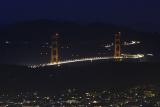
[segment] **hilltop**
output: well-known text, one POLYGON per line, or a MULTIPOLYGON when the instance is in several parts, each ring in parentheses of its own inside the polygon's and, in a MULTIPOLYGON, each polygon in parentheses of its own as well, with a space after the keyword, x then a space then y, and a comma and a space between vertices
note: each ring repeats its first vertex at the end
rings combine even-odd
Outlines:
POLYGON ((127 27, 104 23, 98 22, 92 23, 80 24, 75 22, 67 21, 61 21, 43 20, 32 20, 34 21, 30 21, 18 22, 14 24, 10 24, 5 26, 6 27, 1 28, 0 32, 1 38, 3 38, 11 40, 19 39, 20 40, 30 40, 39 41, 46 40, 50 40, 51 36, 53 33, 58 32, 61 34, 61 38, 65 40, 65 39, 72 40, 94 40, 113 39, 113 37, 114 33, 119 32, 123 32, 123 37, 126 37, 127 39, 128 35, 130 39, 134 37, 135 38, 143 39, 142 38, 143 36, 147 36, 149 35, 153 37, 153 36, 157 36, 159 34, 146 33, 137 31, 133 29, 127 27))

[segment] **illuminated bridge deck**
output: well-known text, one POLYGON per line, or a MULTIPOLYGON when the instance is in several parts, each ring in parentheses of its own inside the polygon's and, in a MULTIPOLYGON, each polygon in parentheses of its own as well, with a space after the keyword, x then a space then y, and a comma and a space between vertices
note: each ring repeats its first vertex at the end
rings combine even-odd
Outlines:
POLYGON ((144 57, 144 55, 143 54, 129 55, 125 55, 123 53, 121 57, 99 57, 85 58, 77 59, 69 60, 61 61, 57 63, 50 63, 37 65, 29 66, 31 68, 37 68, 41 67, 52 66, 65 64, 74 63, 81 62, 92 61, 90 62, 95 61, 105 60, 114 59, 139 59, 144 57))

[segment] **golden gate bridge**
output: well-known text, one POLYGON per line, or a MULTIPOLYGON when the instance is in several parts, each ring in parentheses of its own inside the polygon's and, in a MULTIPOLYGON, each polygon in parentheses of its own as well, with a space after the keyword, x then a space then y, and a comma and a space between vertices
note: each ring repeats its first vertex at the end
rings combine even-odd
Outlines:
POLYGON ((59 65, 66 64, 80 62, 84 62, 88 61, 93 62, 91 61, 106 60, 113 59, 117 61, 120 61, 122 59, 139 59, 144 57, 144 55, 142 54, 129 54, 131 55, 125 54, 121 54, 121 42, 120 40, 121 32, 119 32, 115 34, 114 50, 114 54, 113 56, 99 57, 82 58, 78 59, 67 60, 61 61, 59 60, 59 56, 58 45, 59 34, 57 33, 52 37, 51 46, 51 59, 50 63, 44 64, 42 64, 30 66, 31 68, 35 68, 48 66, 52 66, 56 65, 61 66, 59 65))

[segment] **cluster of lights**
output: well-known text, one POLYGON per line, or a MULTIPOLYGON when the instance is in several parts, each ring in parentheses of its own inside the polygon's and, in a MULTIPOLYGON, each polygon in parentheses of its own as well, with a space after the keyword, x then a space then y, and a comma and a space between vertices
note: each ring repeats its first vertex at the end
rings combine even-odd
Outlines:
POLYGON ((113 44, 107 44, 103 46, 106 48, 110 48, 115 44, 111 43, 113 44))
POLYGON ((46 52, 44 53, 42 52, 39 54, 44 55, 48 55, 48 53, 46 52))
MULTIPOLYGON (((122 44, 125 46, 136 45, 142 43, 139 41, 134 41, 126 42, 126 41, 122 44)), ((115 45, 112 43, 111 44, 107 44, 103 46, 106 48, 110 48, 115 45)))
POLYGON ((136 59, 145 57, 144 56, 144 54, 122 54, 120 55, 124 58, 131 58, 136 59))
POLYGON ((153 54, 149 53, 148 52, 147 56, 155 56, 153 54))
POLYGON ((139 41, 131 41, 129 42, 124 42, 125 47, 126 46, 135 45, 142 43, 139 41))
POLYGON ((22 92, 15 94, 12 95, 8 94, 0 94, 1 101, 0 102, 0 107, 42 107, 46 106, 53 107, 99 107, 159 107, 160 105, 160 98, 159 94, 160 90, 155 87, 150 87, 144 86, 146 87, 142 87, 136 86, 138 87, 131 88, 124 90, 120 90, 115 88, 113 89, 96 89, 88 90, 82 89, 84 90, 74 89, 68 89, 58 93, 59 94, 51 95, 40 95, 39 91, 33 92, 22 92), (118 90, 118 92, 116 91, 114 90, 118 90))

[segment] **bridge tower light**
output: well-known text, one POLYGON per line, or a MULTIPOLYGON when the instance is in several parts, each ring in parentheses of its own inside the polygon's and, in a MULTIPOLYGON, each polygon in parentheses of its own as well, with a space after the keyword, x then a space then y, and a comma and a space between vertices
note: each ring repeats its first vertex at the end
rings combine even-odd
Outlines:
POLYGON ((57 33, 52 36, 51 47, 51 62, 49 63, 54 64, 58 64, 59 62, 59 53, 58 46, 59 48, 58 44, 59 34, 57 33))
POLYGON ((116 58, 120 58, 121 56, 121 41, 120 40, 121 32, 119 32, 115 34, 115 38, 114 51, 114 57, 116 58))

